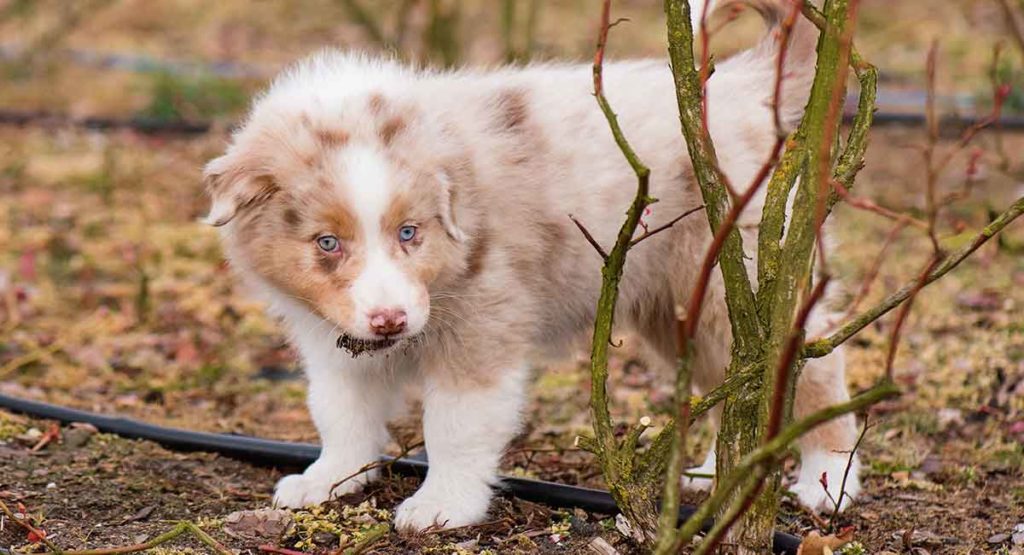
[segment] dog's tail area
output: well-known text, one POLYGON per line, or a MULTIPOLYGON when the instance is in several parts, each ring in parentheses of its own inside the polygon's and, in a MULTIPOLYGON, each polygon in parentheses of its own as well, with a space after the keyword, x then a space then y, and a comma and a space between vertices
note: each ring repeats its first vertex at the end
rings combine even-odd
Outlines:
POLYGON ((730 59, 719 68, 725 71, 737 71, 757 75, 759 87, 773 95, 774 86, 765 86, 775 82, 781 47, 786 21, 792 21, 783 60, 783 72, 779 111, 782 122, 789 130, 798 124, 803 114, 815 73, 816 51, 819 34, 818 29, 799 12, 804 0, 690 0, 692 21, 695 38, 700 31, 701 22, 716 11, 724 9, 737 9, 747 5, 757 11, 768 24, 769 30, 756 46, 730 59))

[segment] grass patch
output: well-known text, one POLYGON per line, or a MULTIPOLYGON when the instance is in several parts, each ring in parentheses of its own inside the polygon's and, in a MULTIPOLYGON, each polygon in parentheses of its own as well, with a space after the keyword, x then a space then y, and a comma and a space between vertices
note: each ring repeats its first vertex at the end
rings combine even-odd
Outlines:
POLYGON ((164 72, 154 74, 149 83, 150 100, 148 105, 137 115, 162 122, 187 120, 192 121, 209 119, 236 114, 245 108, 249 94, 239 82, 201 73, 185 75, 164 72))

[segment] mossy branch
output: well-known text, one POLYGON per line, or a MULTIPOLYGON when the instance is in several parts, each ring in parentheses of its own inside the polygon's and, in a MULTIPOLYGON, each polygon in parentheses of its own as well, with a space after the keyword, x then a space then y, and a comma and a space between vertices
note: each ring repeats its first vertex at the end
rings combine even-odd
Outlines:
MULTIPOLYGON (((704 200, 706 215, 713 234, 718 231, 730 209, 727 179, 720 167, 710 132, 704 124, 703 111, 703 86, 694 53, 690 6, 688 0, 665 0, 668 32, 668 49, 676 93, 679 119, 689 155, 704 200)), ((757 355, 764 333, 757 318, 755 299, 744 261, 743 241, 738 229, 731 229, 721 247, 719 262, 726 286, 726 297, 734 339, 734 350, 746 356, 757 355)))
POLYGON ((712 517, 732 496, 735 490, 743 484, 748 477, 758 469, 766 465, 770 468, 782 461, 793 443, 798 439, 822 424, 844 415, 858 412, 881 401, 898 395, 900 391, 893 382, 883 381, 847 402, 825 408, 787 426, 774 438, 748 454, 734 467, 733 471, 718 483, 713 493, 684 524, 675 536, 671 550, 664 553, 676 553, 680 546, 688 544, 699 531, 706 520, 712 517))
POLYGON ((359 555, 366 552, 371 546, 386 536, 390 531, 390 525, 383 523, 374 526, 363 534, 362 538, 354 545, 341 551, 341 555, 359 555))
MULTIPOLYGON (((802 353, 802 358, 814 358, 826 356, 837 347, 864 328, 898 306, 911 297, 919 285, 919 280, 915 278, 873 307, 854 317, 831 335, 805 344, 802 353)), ((971 242, 948 256, 929 273, 924 281, 924 286, 929 285, 954 269, 990 239, 995 236, 1024 213, 1024 197, 1021 197, 983 229, 971 242)))
POLYGON ((806 159, 806 150, 803 146, 804 140, 803 133, 799 132, 786 141, 786 149, 767 185, 766 196, 758 231, 758 292, 756 297, 758 313, 764 326, 768 326, 770 313, 769 292, 774 291, 775 281, 781 261, 781 244, 786 222, 786 207, 788 198, 797 178, 803 170, 806 159))
POLYGON ((578 438, 579 445, 597 455, 612 496, 623 512, 649 541, 654 539, 656 525, 654 518, 657 483, 650 478, 660 474, 668 447, 665 433, 660 434, 653 447, 641 456, 635 450, 640 436, 647 427, 646 422, 634 427, 620 444, 615 438, 607 401, 608 354, 619 287, 628 251, 639 242, 669 227, 696 209, 689 211, 668 224, 634 239, 644 211, 654 200, 649 194, 650 170, 641 160, 628 141, 603 91, 603 61, 610 24, 610 0, 603 0, 598 42, 593 65, 593 84, 595 98, 619 149, 636 176, 637 181, 636 192, 611 249, 606 252, 587 230, 583 223, 573 219, 586 238, 603 258, 602 283, 595 319, 591 356, 591 394, 590 405, 595 435, 594 439, 578 438))
MULTIPOLYGON (((629 247, 644 211, 653 200, 649 196, 650 169, 644 165, 625 137, 617 118, 603 92, 603 61, 609 26, 610 12, 610 0, 605 0, 602 9, 602 22, 593 68, 594 96, 609 126, 615 141, 637 178, 636 192, 617 235, 616 242, 610 251, 601 253, 605 262, 602 268, 602 286, 597 308, 591 355, 591 407, 599 456, 603 459, 615 452, 615 444, 607 401, 608 353, 619 286, 629 247)), ((611 483, 618 475, 611 467, 611 474, 606 473, 606 477, 611 483)))

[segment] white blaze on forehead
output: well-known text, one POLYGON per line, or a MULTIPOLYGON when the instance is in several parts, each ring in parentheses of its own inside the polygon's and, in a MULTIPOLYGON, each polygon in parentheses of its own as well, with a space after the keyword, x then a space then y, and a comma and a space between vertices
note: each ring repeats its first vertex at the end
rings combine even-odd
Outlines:
POLYGON ((378 150, 364 146, 355 146, 341 150, 339 164, 343 177, 338 185, 345 188, 346 196, 352 204, 352 209, 357 215, 367 241, 373 242, 380 239, 380 222, 391 200, 392 188, 389 164, 378 150))
POLYGON ((364 261, 363 271, 352 284, 351 291, 355 306, 354 319, 350 333, 357 336, 369 338, 373 337, 369 324, 371 312, 383 309, 397 309, 406 312, 409 332, 413 334, 418 332, 426 322, 430 307, 424 304, 421 285, 414 282, 393 259, 397 230, 382 229, 382 219, 393 199, 395 189, 391 169, 386 159, 377 149, 359 146, 345 149, 339 157, 339 168, 343 177, 337 186, 342 187, 362 230, 364 261))

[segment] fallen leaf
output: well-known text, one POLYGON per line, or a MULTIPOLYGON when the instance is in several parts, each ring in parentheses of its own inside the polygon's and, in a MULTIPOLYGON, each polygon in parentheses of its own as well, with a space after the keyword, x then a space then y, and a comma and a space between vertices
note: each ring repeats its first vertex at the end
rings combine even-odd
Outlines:
POLYGON ((1000 534, 995 534, 987 538, 987 542, 992 545, 997 545, 1005 543, 1006 541, 1010 539, 1011 535, 1006 533, 998 533, 1000 534))
POLYGON ((956 301, 959 306, 973 310, 984 311, 998 310, 1003 306, 1003 300, 1002 295, 997 291, 987 289, 982 291, 966 292, 957 296, 956 301))
POLYGON ((257 538, 277 538, 284 534, 292 522, 292 517, 289 511, 268 508, 255 510, 239 511, 229 514, 225 519, 223 530, 229 535, 236 538, 250 539, 257 538))
POLYGON ((124 518, 120 523, 122 525, 132 522, 140 521, 146 519, 154 512, 157 507, 155 504, 144 507, 133 514, 124 518))
POLYGON ((846 527, 837 534, 824 536, 814 530, 804 537, 797 552, 797 555, 830 555, 836 549, 852 541, 854 535, 854 531, 852 527, 846 527))

